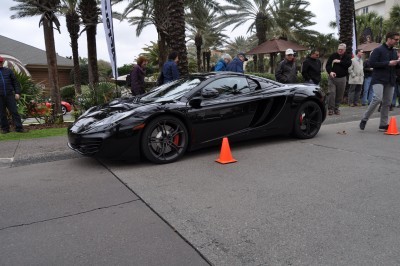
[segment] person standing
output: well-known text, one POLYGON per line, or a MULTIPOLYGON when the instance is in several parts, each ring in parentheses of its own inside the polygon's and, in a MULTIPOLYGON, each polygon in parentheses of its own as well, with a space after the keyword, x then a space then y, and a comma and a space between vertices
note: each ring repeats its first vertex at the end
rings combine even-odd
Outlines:
POLYGON ((145 81, 144 81, 146 73, 146 67, 148 62, 147 58, 143 56, 139 56, 137 60, 137 64, 135 65, 130 73, 131 81, 131 89, 132 95, 140 95, 145 93, 145 81))
POLYGON ((364 106, 369 105, 372 100, 373 94, 374 94, 371 86, 372 73, 373 69, 370 65, 369 60, 370 59, 366 59, 363 64, 364 78, 363 92, 362 101, 361 100, 362 106, 364 106))
POLYGON ((176 51, 172 51, 169 55, 168 57, 168 61, 164 63, 162 72, 163 76, 163 84, 165 84, 175 80, 179 79, 179 73, 177 64, 179 60, 178 54, 176 51))
POLYGON ((10 126, 7 117, 7 109, 11 113, 15 126, 15 131, 22 133, 27 132, 23 127, 22 123, 21 118, 17 110, 17 106, 16 101, 19 100, 21 91, 19 84, 13 71, 9 68, 3 67, 4 62, 4 58, 0 56, 0 110, 1 130, 4 135, 10 132, 10 126))
POLYGON ((351 59, 352 63, 348 70, 349 74, 349 82, 348 82, 350 86, 349 88, 348 99, 349 106, 358 106, 359 98, 360 100, 360 95, 364 78, 363 63, 363 50, 359 49, 355 49, 355 56, 352 60, 351 59))
POLYGON ((294 51, 290 48, 285 51, 285 59, 281 61, 278 65, 275 73, 275 77, 278 82, 285 83, 296 83, 297 81, 297 72, 295 60, 294 51))
POLYGON ((221 58, 217 63, 215 67, 215 71, 225 71, 228 64, 232 61, 232 57, 228 54, 224 54, 221 58))
POLYGON ((348 69, 351 65, 351 57, 346 54, 346 44, 342 43, 338 47, 337 52, 333 53, 328 59, 326 66, 326 70, 329 75, 328 82, 328 115, 334 115, 332 114, 340 115, 339 105, 341 104, 343 97, 347 81, 348 69))
POLYGON ((319 85, 319 84, 321 80, 321 62, 319 59, 319 53, 316 49, 312 49, 310 54, 304 61, 302 65, 302 68, 301 73, 305 82, 308 83, 319 85))
POLYGON ((249 61, 248 60, 243 52, 239 52, 235 58, 227 65, 226 70, 226 71, 230 71, 235 72, 244 73, 243 64, 245 61, 249 61))
MULTIPOLYGON (((400 68, 397 68, 396 71, 396 81, 394 89, 393 97, 391 105, 389 110, 392 111, 393 111, 393 108, 397 106, 396 105, 397 98, 399 103, 398 107, 400 107, 400 68)), ((397 55, 400 60, 400 49, 397 49, 397 55)))
POLYGON ((400 68, 400 61, 394 48, 399 42, 400 38, 400 34, 396 32, 390 32, 386 34, 386 42, 373 50, 370 57, 370 64, 373 69, 371 84, 374 92, 374 96, 362 118, 359 126, 361 130, 364 130, 367 122, 369 118, 375 110, 378 105, 382 103, 380 114, 380 118, 379 131, 386 131, 388 128, 388 117, 389 109, 393 95, 394 88, 396 81, 396 68, 400 68))

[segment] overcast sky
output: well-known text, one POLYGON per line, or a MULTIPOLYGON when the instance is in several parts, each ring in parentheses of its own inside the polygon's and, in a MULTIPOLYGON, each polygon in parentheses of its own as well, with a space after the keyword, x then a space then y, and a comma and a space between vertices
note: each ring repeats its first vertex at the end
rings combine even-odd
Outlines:
MULTIPOLYGON (((45 50, 43 31, 43 27, 38 25, 40 17, 35 17, 11 20, 10 17, 13 13, 10 11, 10 7, 18 4, 11 0, 1 0, 2 6, 0 10, 0 25, 2 25, 0 34, 7 37, 30 45, 40 49, 45 50)), ((157 41, 157 36, 156 31, 154 26, 149 26, 145 28, 140 37, 136 37, 135 31, 135 27, 129 25, 125 22, 121 22, 114 20, 114 26, 115 42, 117 57, 117 63, 118 67, 127 64, 133 63, 138 54, 144 51, 141 49, 151 44, 150 41, 157 41)), ((333 0, 309 0, 310 4, 310 11, 316 15, 313 20, 317 24, 310 28, 324 34, 336 32, 328 26, 329 22, 335 20, 335 13, 333 4, 333 0)), ((61 25, 61 35, 56 30, 54 33, 55 37, 56 51, 60 56, 71 56, 70 40, 68 32, 65 26, 65 17, 59 17, 61 25)), ((98 59, 109 61, 103 25, 99 24, 97 28, 97 47, 98 59)), ((87 57, 86 39, 86 35, 83 33, 79 40, 79 53, 81 57, 87 57)), ((234 37, 241 36, 246 36, 247 27, 237 28, 234 32, 227 32, 227 35, 234 37)), ((122 8, 122 4, 116 6, 122 8)))

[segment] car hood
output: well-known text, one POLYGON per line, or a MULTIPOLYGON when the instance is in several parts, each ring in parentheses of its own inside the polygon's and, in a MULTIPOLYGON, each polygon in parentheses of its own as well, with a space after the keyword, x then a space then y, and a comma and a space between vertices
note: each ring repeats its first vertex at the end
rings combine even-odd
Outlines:
POLYGON ((154 106, 161 103, 149 102, 145 103, 141 102, 137 98, 131 97, 133 98, 124 98, 116 99, 106 104, 95 106, 90 108, 83 114, 77 119, 70 129, 73 132, 77 133, 88 132, 88 130, 95 128, 99 130, 104 130, 108 128, 113 127, 120 121, 128 117, 136 116, 140 117, 140 114, 146 112, 154 106))

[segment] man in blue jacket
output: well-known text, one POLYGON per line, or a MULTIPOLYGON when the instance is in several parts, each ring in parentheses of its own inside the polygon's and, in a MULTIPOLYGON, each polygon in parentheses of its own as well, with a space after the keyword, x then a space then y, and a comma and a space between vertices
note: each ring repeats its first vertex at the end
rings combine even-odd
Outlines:
POLYGON ((172 51, 169 55, 168 57, 168 61, 164 63, 162 71, 163 77, 163 84, 165 84, 175 80, 179 79, 179 72, 177 64, 179 60, 179 57, 177 52, 176 51, 172 51))
POLYGON ((237 56, 227 65, 226 70, 226 71, 230 71, 235 72, 244 73, 243 64, 244 61, 248 61, 248 60, 243 52, 239 52, 237 56))
POLYGON ((21 118, 17 110, 16 100, 19 100, 20 96, 20 87, 12 70, 7 68, 3 67, 4 62, 4 58, 0 56, 0 110, 1 130, 3 134, 10 133, 10 126, 7 117, 7 113, 6 109, 8 109, 12 116, 15 126, 16 132, 25 132, 22 125, 21 118))
POLYGON ((375 49, 372 52, 369 59, 370 64, 373 69, 371 83, 374 93, 372 100, 361 121, 359 127, 363 131, 369 118, 378 106, 382 102, 379 130, 385 132, 388 128, 388 118, 389 108, 392 100, 396 78, 396 68, 400 68, 400 60, 394 47, 398 45, 400 38, 400 34, 396 32, 390 32, 386 34, 386 42, 375 49))

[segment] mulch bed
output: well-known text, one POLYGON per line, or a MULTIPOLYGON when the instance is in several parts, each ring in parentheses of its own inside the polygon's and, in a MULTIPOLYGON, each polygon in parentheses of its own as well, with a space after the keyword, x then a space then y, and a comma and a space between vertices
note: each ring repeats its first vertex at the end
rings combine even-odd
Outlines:
POLYGON ((46 123, 40 124, 34 124, 24 125, 25 130, 26 129, 33 130, 42 129, 59 128, 66 128, 73 123, 70 122, 65 122, 61 124, 44 124, 46 123))

